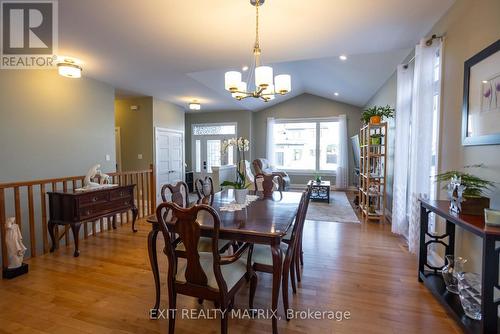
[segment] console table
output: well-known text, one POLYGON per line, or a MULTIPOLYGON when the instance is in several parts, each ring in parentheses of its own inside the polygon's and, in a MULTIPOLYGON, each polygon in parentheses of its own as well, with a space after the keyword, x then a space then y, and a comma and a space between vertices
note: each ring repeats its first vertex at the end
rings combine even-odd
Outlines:
POLYGON ((500 291, 499 281, 500 227, 485 226, 484 216, 460 215, 449 212, 449 201, 437 200, 433 201, 421 199, 420 224, 420 238, 419 269, 418 278, 433 294, 442 304, 466 333, 499 333, 500 327, 500 321, 497 314, 500 303, 500 298, 494 298, 500 291), (455 255, 455 226, 459 226, 465 230, 482 238, 483 242, 482 259, 482 270, 481 274, 482 280, 482 320, 478 321, 469 318, 465 315, 458 296, 447 291, 440 271, 443 267, 435 267, 428 263, 427 254, 429 244, 440 244, 445 246, 446 254, 455 255), (446 232, 441 235, 434 235, 428 232, 429 214, 432 212, 446 220, 446 232))
POLYGON ((80 225, 85 222, 94 221, 102 218, 113 217, 112 223, 115 229, 115 215, 121 213, 131 210, 133 215, 132 228, 133 232, 137 232, 135 226, 138 210, 134 203, 134 190, 135 184, 122 186, 115 186, 96 190, 76 192, 72 190, 64 192, 48 192, 49 199, 50 219, 48 222, 48 230, 52 243, 51 252, 58 248, 58 240, 55 231, 58 225, 69 225, 72 231, 75 247, 74 254, 75 258, 79 256, 79 235, 80 225))

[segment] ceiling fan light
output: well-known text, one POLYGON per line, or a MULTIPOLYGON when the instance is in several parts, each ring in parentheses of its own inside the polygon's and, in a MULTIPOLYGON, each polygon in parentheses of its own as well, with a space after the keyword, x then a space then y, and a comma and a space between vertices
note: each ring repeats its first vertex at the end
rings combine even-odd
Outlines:
POLYGON ((240 72, 236 71, 229 71, 225 73, 225 89, 232 92, 238 90, 238 86, 242 81, 242 76, 240 72))
POLYGON ((282 75, 277 75, 275 78, 275 91, 280 94, 282 95, 286 94, 291 91, 291 76, 287 74, 280 74, 282 75))
POLYGON ((255 68, 255 85, 258 87, 266 87, 272 84, 273 84, 273 68, 269 66, 260 66, 255 68))
POLYGON ((247 94, 245 93, 247 90, 247 83, 243 81, 238 84, 238 88, 236 92, 232 93, 232 97, 237 99, 240 100, 247 96, 247 94))

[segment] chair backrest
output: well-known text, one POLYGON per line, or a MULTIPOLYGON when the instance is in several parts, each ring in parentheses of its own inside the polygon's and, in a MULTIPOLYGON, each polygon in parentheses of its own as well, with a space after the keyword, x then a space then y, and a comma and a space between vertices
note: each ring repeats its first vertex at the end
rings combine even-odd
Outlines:
POLYGON ((276 189, 281 192, 283 182, 283 178, 279 175, 275 175, 259 173, 255 177, 254 182, 254 186, 256 190, 262 190, 264 197, 272 197, 273 191, 276 189))
POLYGON ((213 269, 219 288, 227 291, 227 287, 222 275, 220 268, 220 256, 218 246, 220 219, 216 210, 209 206, 204 204, 195 205, 189 208, 183 208, 176 204, 171 202, 160 203, 156 211, 156 215, 165 241, 165 252, 168 258, 168 279, 174 282, 177 274, 178 257, 186 259, 185 279, 186 285, 196 288, 208 288, 208 277, 200 262, 200 255, 198 249, 198 245, 201 233, 201 227, 198 221, 200 214, 207 215, 204 219, 210 218, 213 222, 212 247, 213 265, 213 269), (173 218, 170 222, 173 226, 168 227, 165 218, 165 212, 171 212, 173 218), (185 251, 176 250, 175 247, 180 241, 184 244, 185 251), (179 235, 174 242, 173 234, 179 235))
POLYGON ((303 229, 308 208, 310 195, 310 189, 308 188, 302 192, 302 194, 294 225, 293 226, 292 234, 291 239, 293 243, 291 251, 293 251, 299 244, 302 237, 303 229))
POLYGON ((254 170, 256 174, 260 174, 265 172, 265 170, 269 168, 269 164, 267 159, 261 158, 253 160, 253 164, 254 170))
POLYGON ((206 197, 211 196, 213 197, 214 193, 214 186, 212 178, 208 176, 207 176, 203 179, 197 179, 195 183, 195 187, 198 197, 199 201, 206 197))
POLYGON ((189 189, 186 183, 182 181, 178 181, 175 185, 167 184, 163 185, 161 191, 161 195, 163 202, 171 202, 175 203, 181 207, 186 208, 189 204, 189 189))

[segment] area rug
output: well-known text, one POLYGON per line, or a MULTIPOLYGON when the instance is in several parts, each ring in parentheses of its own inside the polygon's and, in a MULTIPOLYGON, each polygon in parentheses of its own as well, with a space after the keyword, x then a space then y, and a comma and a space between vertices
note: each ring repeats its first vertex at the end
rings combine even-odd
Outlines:
POLYGON ((332 191, 330 194, 330 203, 311 201, 310 202, 307 214, 306 219, 317 221, 333 222, 352 223, 360 223, 360 222, 348 200, 347 196, 344 192, 336 191, 332 191))

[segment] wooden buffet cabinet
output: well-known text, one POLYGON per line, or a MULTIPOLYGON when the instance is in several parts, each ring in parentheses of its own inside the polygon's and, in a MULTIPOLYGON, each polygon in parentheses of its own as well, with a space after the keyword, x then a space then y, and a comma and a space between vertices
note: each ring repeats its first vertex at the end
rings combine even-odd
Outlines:
POLYGON ((80 225, 85 222, 94 221, 104 218, 112 218, 113 229, 115 227, 115 218, 117 214, 131 210, 133 215, 132 230, 136 232, 135 226, 138 210, 134 202, 134 192, 135 184, 122 186, 115 186, 107 188, 89 191, 76 192, 72 190, 64 192, 48 192, 49 199, 50 219, 48 222, 48 230, 52 243, 51 252, 58 248, 58 237, 56 231, 58 225, 70 225, 72 231, 75 247, 74 254, 75 258, 79 256, 79 235, 80 225))

